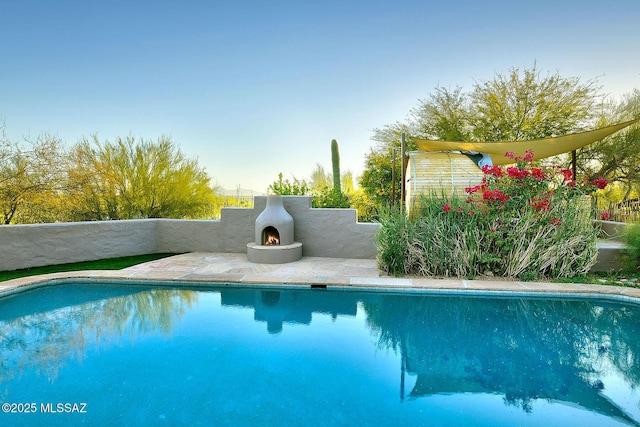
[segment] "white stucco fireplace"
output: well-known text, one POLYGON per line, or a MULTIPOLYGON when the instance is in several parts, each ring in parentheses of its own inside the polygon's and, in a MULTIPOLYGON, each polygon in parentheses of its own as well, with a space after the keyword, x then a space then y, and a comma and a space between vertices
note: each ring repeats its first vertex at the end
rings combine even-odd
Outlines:
POLYGON ((255 224, 255 239, 253 243, 247 244, 247 256, 249 261, 257 263, 278 264, 292 262, 301 259, 302 255, 302 243, 294 241, 294 222, 293 218, 284 207, 281 195, 269 195, 267 199, 266 207, 256 219, 255 224))

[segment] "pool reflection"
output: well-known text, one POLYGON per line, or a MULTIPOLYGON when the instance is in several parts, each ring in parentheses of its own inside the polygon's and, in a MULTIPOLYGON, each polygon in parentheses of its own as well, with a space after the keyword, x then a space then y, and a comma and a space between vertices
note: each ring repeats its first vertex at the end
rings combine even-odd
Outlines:
POLYGON ((311 324, 313 312, 329 314, 334 320, 340 315, 355 316, 357 311, 358 295, 351 293, 347 293, 336 298, 337 294, 320 291, 287 290, 283 291, 273 289, 250 291, 243 289, 226 289, 221 291, 221 306, 237 306, 254 309, 254 321, 267 323, 267 331, 271 334, 282 333, 283 323, 300 324, 311 324))
POLYGON ((169 289, 154 289, 146 287, 62 285, 30 291, 0 300, 0 383, 17 375, 25 369, 34 368, 43 373, 51 380, 55 378, 59 369, 71 358, 82 360, 89 345, 106 345, 124 338, 134 340, 139 336, 157 333, 170 334, 175 321, 181 318, 198 299, 198 293, 191 290, 169 289))
POLYGON ((640 310, 638 306, 590 300, 496 298, 382 294, 342 293, 322 291, 296 291, 221 289, 222 305, 240 306, 254 309, 254 321, 266 322, 268 333, 281 333, 284 323, 311 324, 313 313, 329 313, 335 318, 339 315, 355 316, 359 301, 365 311, 368 327, 378 336, 378 346, 396 351, 401 355, 400 399, 415 399, 437 394, 488 393, 504 395, 504 403, 531 413, 533 402, 538 399, 571 403, 595 412, 636 424, 632 417, 605 394, 607 387, 606 378, 615 372, 632 389, 640 384, 640 342, 636 338, 640 332, 640 310), (411 390, 404 390, 404 376, 407 372, 417 377, 411 390))
MULTIPOLYGON (((0 300, 0 383, 10 380, 24 369, 35 369, 53 380, 61 367, 71 359, 84 359, 88 345, 105 346, 124 338, 136 339, 149 334, 169 335, 197 307, 203 293, 219 295, 219 302, 201 307, 200 312, 239 307, 235 320, 261 323, 259 334, 279 335, 276 340, 287 337, 287 325, 312 325, 316 313, 335 320, 343 316, 360 321, 363 333, 374 336, 378 349, 362 348, 363 353, 387 348, 398 355, 398 386, 401 400, 416 401, 435 395, 460 394, 490 394, 502 396, 506 405, 530 414, 537 400, 569 403, 637 426, 639 402, 633 402, 631 409, 615 399, 608 391, 621 386, 634 390, 640 383, 640 306, 592 300, 469 297, 319 290, 298 290, 215 288, 205 290, 137 287, 98 287, 92 286, 42 289, 0 300), (412 375, 411 386, 404 378, 412 375)), ((315 339, 306 334, 300 346, 315 339)), ((192 324, 207 324, 198 317, 192 324)))
POLYGON ((636 423, 625 410, 603 394, 609 385, 602 379, 614 373, 621 376, 631 390, 639 385, 640 373, 639 365, 640 343, 636 338, 640 330, 640 309, 636 306, 582 300, 550 299, 517 299, 393 296, 389 295, 365 304, 369 326, 378 333, 380 345, 399 350, 402 356, 402 369, 417 375, 416 383, 408 396, 413 399, 441 393, 497 393, 503 395, 505 403, 529 412, 535 399, 569 402, 593 411, 636 423))

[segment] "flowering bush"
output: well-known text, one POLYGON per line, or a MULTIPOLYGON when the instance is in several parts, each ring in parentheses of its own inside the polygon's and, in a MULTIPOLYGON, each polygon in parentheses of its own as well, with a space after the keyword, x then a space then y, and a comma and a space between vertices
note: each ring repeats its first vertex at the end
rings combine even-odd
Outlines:
POLYGON ((499 166, 484 166, 482 183, 466 189, 465 195, 446 196, 433 194, 423 198, 419 210, 409 219, 397 213, 388 213, 382 216, 382 229, 379 240, 379 262, 382 268, 394 274, 451 275, 462 277, 490 274, 527 279, 542 277, 570 277, 587 272, 595 263, 597 254, 596 241, 598 231, 592 224, 592 210, 589 194, 608 185, 605 180, 577 183, 570 170, 558 167, 535 166, 533 152, 529 151, 522 158, 506 152, 515 165, 504 168, 499 166), (384 235, 386 223, 394 215, 392 223, 400 235, 384 235), (385 251, 385 242, 394 242, 395 255, 385 251), (403 262, 396 262, 392 257, 404 256, 403 262), (401 271, 390 266, 403 266, 401 271))

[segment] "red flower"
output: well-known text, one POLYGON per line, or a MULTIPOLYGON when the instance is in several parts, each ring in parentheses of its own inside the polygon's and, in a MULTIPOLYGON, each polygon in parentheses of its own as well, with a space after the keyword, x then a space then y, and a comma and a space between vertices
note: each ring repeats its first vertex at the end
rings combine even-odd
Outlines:
POLYGON ((561 221, 560 218, 556 217, 552 217, 554 218, 551 218, 549 222, 550 222, 551 225, 557 225, 557 226, 561 225, 561 221))
POLYGON ((599 190, 600 189, 604 189, 608 184, 608 183, 605 179, 599 178, 601 179, 595 179, 593 182, 599 190))
POLYGON ((524 161, 529 162, 533 161, 534 155, 533 150, 526 150, 523 159, 524 161))
POLYGON ((446 212, 450 211, 451 207, 449 206, 451 205, 445 204, 444 203, 443 210, 446 212))
POLYGON ((535 209, 539 211, 546 212, 551 210, 551 204, 549 199, 545 196, 541 197, 533 197, 529 203, 535 209))
POLYGON ((482 172, 487 175, 492 175, 496 177, 500 177, 503 176, 504 172, 502 168, 500 166, 484 165, 482 168, 482 172))
POLYGON ((531 173, 536 179, 540 180, 544 179, 544 174, 542 169, 540 168, 532 168, 531 173))
POLYGON ((481 186, 479 185, 477 185, 473 187, 469 187, 465 188, 465 192, 469 194, 472 194, 476 192, 481 189, 481 186))
POLYGON ((508 168, 507 169, 507 173, 510 177, 515 178, 519 180, 521 180, 530 174, 529 170, 521 170, 517 167, 510 167, 508 168))
POLYGON ((565 181, 571 181, 573 177, 573 173, 571 170, 567 169, 562 169, 561 172, 563 174, 565 181))
POLYGON ((526 150, 524 156, 522 157, 518 156, 517 157, 515 152, 507 152, 505 153, 505 157, 512 159, 517 162, 523 161, 526 162, 532 162, 534 158, 534 152, 531 150, 526 150))
POLYGON ((508 194, 504 194, 501 190, 497 189, 493 191, 489 190, 484 191, 482 196, 484 201, 489 202, 504 202, 508 200, 509 200, 510 196, 508 194))
POLYGON ((516 177, 516 179, 519 175, 520 170, 516 167, 508 167, 507 170, 508 175, 511 177, 516 177))
POLYGON ((610 215, 609 212, 606 211, 602 213, 601 212, 600 219, 606 221, 610 219, 610 215))

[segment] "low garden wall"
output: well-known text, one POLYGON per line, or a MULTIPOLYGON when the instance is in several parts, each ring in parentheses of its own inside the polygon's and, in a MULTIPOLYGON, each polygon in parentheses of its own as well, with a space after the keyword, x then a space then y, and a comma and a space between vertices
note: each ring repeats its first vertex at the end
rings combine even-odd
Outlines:
MULTIPOLYGON (((0 271, 151 253, 213 252, 246 253, 246 245, 254 240, 254 222, 266 205, 266 196, 259 196, 254 199, 254 208, 223 208, 220 220, 189 220, 153 219, 0 226, 0 271)), ((356 209, 311 209, 311 198, 306 196, 284 196, 283 201, 285 207, 294 219, 294 230, 295 240, 303 243, 303 256, 374 259, 376 255, 375 236, 381 225, 374 223, 358 223, 356 209)), ((625 223, 602 222, 603 239, 599 244, 598 262, 591 271, 607 271, 621 268, 620 251, 623 245, 619 237, 625 223)))
POLYGON ((590 271, 595 272, 605 272, 619 270, 623 268, 622 251, 624 247, 623 236, 624 230, 627 224, 622 222, 606 221, 597 221, 601 229, 601 235, 598 244, 598 259, 596 264, 592 267, 590 271))
MULTIPOLYGON (((253 242, 255 220, 266 205, 266 195, 254 198, 254 208, 223 208, 220 220, 188 220, 154 219, 45 224, 10 225, 0 227, 0 271, 142 254, 172 252, 213 252, 246 253, 246 244, 253 242)), ((376 257, 375 235, 381 225, 370 223, 358 223, 356 209, 311 209, 311 198, 306 196, 284 196, 283 201, 285 207, 294 219, 294 239, 303 244, 303 256, 372 259, 376 257)))

